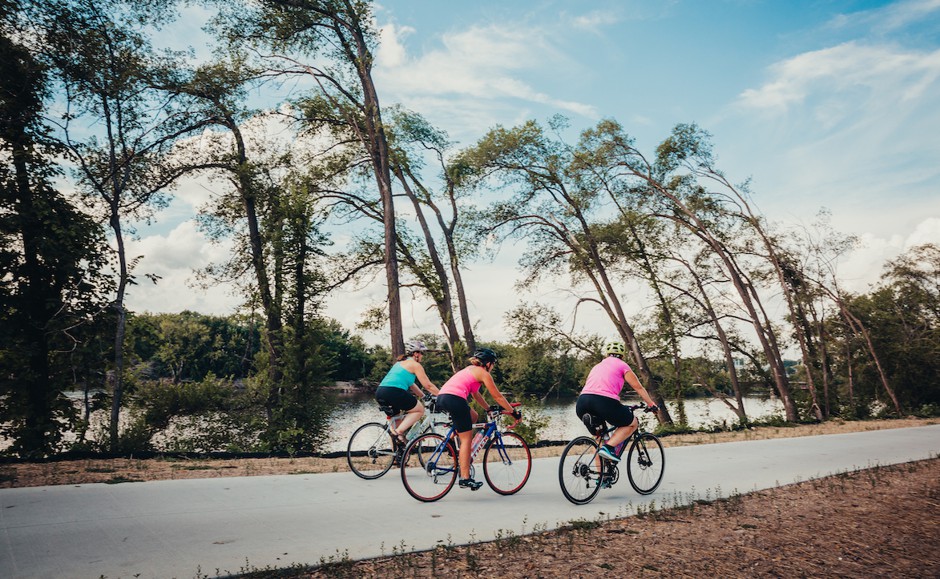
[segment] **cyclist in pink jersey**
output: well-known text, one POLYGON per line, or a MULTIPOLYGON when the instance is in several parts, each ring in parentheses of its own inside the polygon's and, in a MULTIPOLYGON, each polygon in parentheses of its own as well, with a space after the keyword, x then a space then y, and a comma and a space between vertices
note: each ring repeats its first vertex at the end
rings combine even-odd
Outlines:
POLYGON ((615 446, 627 439, 636 429, 639 424, 631 409, 620 403, 620 395, 625 382, 635 390, 653 413, 658 409, 646 390, 630 367, 622 358, 625 353, 625 344, 616 340, 610 340, 601 348, 606 358, 594 366, 590 372, 576 404, 576 413, 582 420, 586 414, 592 414, 600 417, 617 428, 598 452, 603 457, 616 462, 620 460, 616 455, 615 446))
POLYGON ((475 351, 470 359, 470 365, 456 373, 441 387, 437 399, 437 408, 450 413, 459 441, 459 453, 458 460, 460 472, 459 487, 478 491, 483 483, 470 478, 472 431, 472 424, 477 421, 479 415, 468 405, 471 395, 484 409, 489 406, 480 392, 481 385, 485 385, 487 390, 499 406, 512 413, 517 419, 520 415, 507 401, 497 388, 490 373, 497 360, 496 353, 486 347, 475 351))

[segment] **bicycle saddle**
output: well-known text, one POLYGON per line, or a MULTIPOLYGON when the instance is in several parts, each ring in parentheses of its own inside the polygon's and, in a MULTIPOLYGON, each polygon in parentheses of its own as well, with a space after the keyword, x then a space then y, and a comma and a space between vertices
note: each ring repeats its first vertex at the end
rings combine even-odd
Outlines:
POLYGON ((377 401, 379 405, 381 410, 390 418, 398 413, 393 406, 383 399, 378 399, 377 401))
POLYGON ((599 416, 588 413, 582 417, 582 421, 589 431, 596 436, 600 436, 606 431, 607 427, 606 422, 599 416))

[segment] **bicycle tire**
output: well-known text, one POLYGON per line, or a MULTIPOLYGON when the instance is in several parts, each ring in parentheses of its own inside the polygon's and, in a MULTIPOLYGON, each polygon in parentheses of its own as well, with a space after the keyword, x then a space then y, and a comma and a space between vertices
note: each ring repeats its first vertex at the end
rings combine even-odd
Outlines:
POLYGON ((368 480, 375 480, 388 472, 394 463, 396 453, 396 449, 386 425, 374 422, 361 425, 351 436, 347 448, 347 461, 352 472, 361 478, 368 480))
POLYGON ((432 502, 443 498, 452 488, 456 480, 458 471, 456 451, 452 443, 443 444, 444 437, 434 432, 417 437, 406 447, 401 463, 401 478, 407 492, 414 498, 423 502, 432 502))
POLYGON ((519 434, 512 432, 507 432, 490 440, 485 449, 483 457, 483 468, 484 478, 492 490, 501 495, 511 495, 521 490, 526 483, 531 472, 531 452, 526 442, 519 434))
POLYGON ((627 455, 627 474, 631 485, 636 492, 642 495, 648 495, 655 491, 661 482, 664 474, 665 464, 665 456, 662 444, 655 435, 648 433, 643 433, 635 437, 627 455))
POLYGON ((595 440, 585 436, 574 439, 567 445, 562 453, 559 464, 559 481, 563 494, 570 502, 580 505, 589 503, 599 493, 601 480, 600 459, 597 455, 598 446, 595 440))

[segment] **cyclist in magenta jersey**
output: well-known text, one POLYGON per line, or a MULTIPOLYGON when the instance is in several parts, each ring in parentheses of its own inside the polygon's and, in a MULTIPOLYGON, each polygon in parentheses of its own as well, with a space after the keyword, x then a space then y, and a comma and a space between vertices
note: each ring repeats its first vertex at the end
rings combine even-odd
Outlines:
POLYGON ((618 340, 608 340, 601 349, 606 357, 591 369, 576 404, 576 413, 582 420, 586 414, 592 414, 600 417, 617 428, 597 453, 601 456, 615 462, 621 460, 616 456, 615 447, 626 439, 636 430, 638 423, 631 409, 620 403, 620 395, 625 382, 635 390, 654 413, 658 408, 627 363, 622 359, 625 353, 625 344, 618 340))
POLYGON ((480 393, 480 385, 485 385, 487 390, 497 404, 517 418, 521 416, 508 402, 497 388, 490 373, 497 360, 496 353, 486 347, 475 351, 469 360, 470 365, 459 371, 441 387, 437 400, 438 408, 450 413, 459 441, 459 453, 458 460, 460 472, 459 487, 478 491, 483 483, 470 478, 472 431, 472 424, 478 420, 478 415, 469 405, 470 395, 485 409, 489 405, 480 393))
POLYGON ((375 397, 379 404, 392 406, 396 412, 406 411, 405 416, 393 431, 394 435, 402 445, 407 442, 405 434, 424 414, 425 408, 418 398, 425 395, 416 384, 416 380, 432 394, 436 394, 440 391, 429 379, 423 367, 420 363, 427 348, 423 342, 417 341, 410 341, 405 344, 406 354, 402 355, 385 376, 376 391, 375 397))

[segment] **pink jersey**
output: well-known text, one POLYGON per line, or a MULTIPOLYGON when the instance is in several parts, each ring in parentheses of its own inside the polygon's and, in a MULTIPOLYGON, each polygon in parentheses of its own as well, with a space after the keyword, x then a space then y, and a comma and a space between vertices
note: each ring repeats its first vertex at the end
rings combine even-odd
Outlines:
POLYGON ((619 400, 621 391, 623 387, 626 373, 632 370, 628 364, 621 359, 614 356, 609 356, 593 367, 580 394, 591 394, 603 396, 619 400))
POLYGON ((480 390, 481 384, 471 373, 471 367, 467 367, 459 371, 450 378, 440 389, 440 394, 449 394, 459 396, 468 400, 471 394, 480 390))

